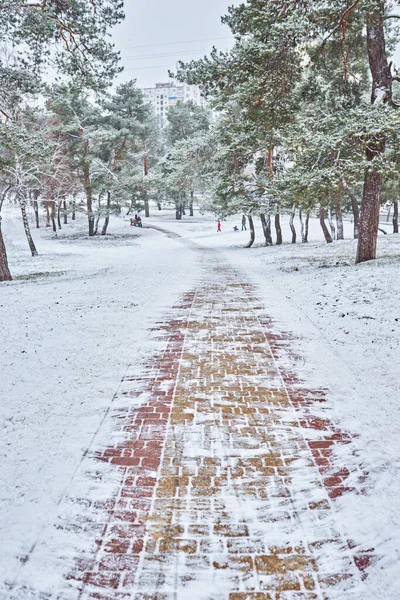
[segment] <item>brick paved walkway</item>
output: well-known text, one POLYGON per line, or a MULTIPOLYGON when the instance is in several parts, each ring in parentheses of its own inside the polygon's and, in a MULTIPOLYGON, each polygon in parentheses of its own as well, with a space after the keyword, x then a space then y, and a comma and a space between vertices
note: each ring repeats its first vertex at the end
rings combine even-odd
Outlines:
POLYGON ((131 402, 129 409, 117 406, 109 418, 119 436, 117 443, 96 452, 96 460, 119 472, 120 481, 111 498, 87 502, 86 519, 95 532, 96 543, 80 555, 67 579, 71 594, 60 594, 59 598, 93 598, 104 600, 249 600, 352 598, 352 586, 361 585, 365 570, 373 558, 372 551, 361 553, 355 542, 345 539, 335 507, 335 499, 345 493, 361 493, 364 473, 352 474, 352 490, 346 482, 350 473, 345 464, 335 468, 334 446, 345 444, 352 453, 352 439, 327 420, 315 417, 312 410, 318 407, 319 415, 327 399, 324 390, 308 390, 293 372, 280 366, 280 354, 290 352, 290 339, 276 331, 248 285, 238 284, 238 274, 224 264, 210 268, 211 278, 175 308, 176 316, 160 330, 169 342, 142 377, 126 376, 120 395, 131 402))

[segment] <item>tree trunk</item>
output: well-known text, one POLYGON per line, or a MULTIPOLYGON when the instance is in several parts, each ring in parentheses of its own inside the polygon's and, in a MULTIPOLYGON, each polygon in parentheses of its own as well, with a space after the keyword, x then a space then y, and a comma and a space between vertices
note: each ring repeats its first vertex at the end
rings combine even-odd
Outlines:
POLYGON ((276 245, 280 245, 283 243, 281 226, 280 221, 280 215, 281 214, 277 213, 275 215, 275 220, 276 240, 276 245))
POLYGON ((38 205, 39 192, 35 190, 34 194, 33 209, 34 207, 35 218, 36 228, 38 229, 40 228, 39 213, 39 203, 38 205))
POLYGON ((50 211, 49 206, 49 202, 47 201, 45 202, 46 216, 46 227, 50 227, 51 225, 50 211))
POLYGON ((149 202, 147 192, 145 192, 144 202, 145 212, 145 217, 150 217, 150 213, 149 202))
POLYGON ((186 216, 185 205, 183 202, 181 205, 181 212, 183 216, 186 216))
POLYGON ((182 216, 181 207, 182 205, 179 203, 177 203, 176 206, 176 220, 182 220, 182 216))
POLYGON ((75 198, 72 202, 72 215, 71 217, 74 222, 76 219, 76 203, 75 198))
MULTIPOLYGON (((367 24, 367 45, 372 82, 372 93, 371 98, 372 104, 384 103, 391 104, 392 100, 392 78, 386 52, 384 21, 386 3, 379 0, 367 14, 366 18, 367 24)), ((364 185, 356 262, 359 263, 376 259, 376 253, 382 185, 382 174, 367 166, 365 172, 364 185)), ((376 137, 369 144, 366 150, 367 161, 371 161, 385 152, 386 144, 385 137, 376 137)))
POLYGON ((337 232, 337 238, 338 240, 342 240, 344 239, 344 235, 343 216, 341 202, 341 194, 340 190, 339 190, 336 208, 336 212, 337 232))
POLYGON ((26 236, 31 253, 33 257, 39 256, 33 240, 31 233, 27 214, 26 209, 26 200, 19 200, 22 216, 23 223, 26 236))
POLYGON ((83 162, 82 168, 84 180, 84 186, 86 197, 87 210, 88 220, 88 233, 90 237, 95 236, 95 217, 93 211, 93 194, 91 181, 90 176, 89 164, 86 158, 83 162))
POLYGON ((332 240, 335 240, 336 238, 336 230, 333 221, 332 217, 332 213, 331 208, 328 208, 328 220, 330 227, 332 240))
POLYGON ((303 216, 303 212, 301 208, 299 211, 299 217, 301 225, 301 233, 302 243, 308 243, 309 220, 310 216, 308 212, 306 215, 306 219, 304 222, 303 216))
POLYGON ((3 237, 2 233, 1 222, 1 215, 0 218, 0 282, 13 280, 9 269, 7 255, 3 237))
POLYGON ((353 215, 354 225, 354 239, 358 239, 359 231, 359 211, 358 200, 354 193, 353 194, 347 186, 347 184, 344 188, 351 201, 353 215))
POLYGON ((393 207, 394 205, 393 224, 393 233, 395 234, 399 233, 398 220, 398 201, 395 201, 393 207))
POLYGON ((61 231, 62 228, 61 221, 61 211, 62 201, 59 201, 57 207, 57 219, 58 227, 61 231))
POLYGON ((296 243, 297 237, 296 230, 294 225, 294 221, 296 210, 296 203, 294 203, 292 207, 292 211, 291 211, 289 223, 292 234, 292 242, 290 243, 294 244, 296 243))
POLYGON ((157 207, 160 212, 162 210, 162 206, 160 201, 157 202, 157 207))
POLYGON ((192 190, 190 193, 190 202, 189 206, 190 216, 193 217, 194 215, 194 207, 193 209, 194 201, 194 193, 192 190))
POLYGON ((330 233, 329 232, 325 222, 325 208, 321 207, 320 212, 320 224, 324 234, 325 239, 327 243, 331 243, 334 241, 333 240, 330 233))
POLYGON ((254 224, 252 216, 249 213, 248 218, 250 233, 250 238, 249 242, 246 246, 246 248, 251 248, 254 243, 255 239, 255 231, 254 224))
POLYGON ((53 231, 57 237, 57 232, 56 221, 55 216, 56 218, 55 201, 54 201, 52 202, 51 203, 51 208, 50 217, 53 230, 53 231))
POLYGON ((104 236, 106 235, 108 226, 109 224, 110 211, 111 201, 111 193, 109 190, 107 193, 107 202, 106 213, 105 222, 104 222, 102 231, 101 235, 104 236))
POLYGON ((66 200, 63 200, 63 210, 64 224, 67 224, 68 222, 67 208, 67 204, 66 200))
POLYGON ((264 245, 269 246, 273 244, 271 232, 271 222, 270 215, 265 216, 265 214, 260 214, 260 218, 262 225, 264 235, 266 244, 264 245))

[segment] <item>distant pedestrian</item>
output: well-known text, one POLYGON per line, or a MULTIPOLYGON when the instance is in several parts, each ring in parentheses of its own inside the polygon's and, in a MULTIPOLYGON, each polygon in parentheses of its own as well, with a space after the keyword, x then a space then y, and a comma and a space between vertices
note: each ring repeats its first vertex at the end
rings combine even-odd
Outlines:
POLYGON ((242 231, 245 230, 245 231, 247 230, 246 223, 246 217, 243 213, 242 220, 242 231))
POLYGON ((221 222, 218 218, 217 227, 217 232, 221 232, 221 222))

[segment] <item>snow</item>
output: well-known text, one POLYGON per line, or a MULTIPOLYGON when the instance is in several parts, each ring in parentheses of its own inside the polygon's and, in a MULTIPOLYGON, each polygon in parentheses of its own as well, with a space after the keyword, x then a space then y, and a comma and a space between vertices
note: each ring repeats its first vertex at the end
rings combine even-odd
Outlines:
MULTIPOLYGON (((198 259, 198 248, 212 248, 218 256, 239 270, 255 285, 257 296, 281 330, 290 332, 295 353, 302 357, 296 366, 310 386, 329 388, 330 420, 356 437, 357 456, 345 456, 368 471, 365 495, 346 495, 336 501, 343 531, 366 548, 374 548, 377 563, 369 570, 368 585, 362 590, 364 600, 399 598, 400 496, 399 388, 398 359, 400 339, 399 271, 400 236, 379 236, 379 260, 354 266, 356 243, 351 239, 352 223, 345 222, 346 240, 325 245, 317 220, 310 220, 310 243, 264 248, 262 233, 257 222, 256 246, 245 250, 249 232, 233 232, 233 225, 240 225, 240 215, 222 222, 222 233, 217 233, 215 218, 197 215, 176 223, 172 210, 155 214, 147 223, 179 235, 182 239, 155 230, 130 228, 127 221, 112 218, 109 237, 89 240, 84 236, 84 218, 63 228, 56 240, 47 228, 33 232, 40 256, 31 260, 21 224, 12 206, 4 213, 3 225, 14 282, 0 284, 0 317, 2 365, 0 384, 0 483, 0 539, 8 541, 0 546, 0 596, 19 575, 24 558, 40 539, 44 528, 54 521, 59 506, 116 393, 121 380, 130 365, 138 366, 157 349, 151 330, 183 293, 192 290, 198 280, 207 276, 207 263, 198 259)), ((57 578, 57 573, 34 573, 38 585, 57 578)), ((291 239, 287 218, 283 218, 283 240, 291 239)), ((263 509, 248 502, 249 515, 263 509)), ((255 455, 258 451, 247 449, 240 452, 255 455)))
POLYGON ((0 386, 1 463, 0 468, 0 539, 9 541, 0 545, 0 589, 5 582, 13 581, 23 559, 37 540, 41 530, 57 508, 117 389, 129 365, 139 363, 153 348, 148 340, 150 328, 194 281, 193 252, 182 253, 179 242, 149 230, 131 230, 126 222, 113 230, 115 238, 88 240, 78 228, 72 239, 68 237, 66 227, 56 241, 48 230, 34 231, 40 256, 32 260, 28 255, 23 231, 13 212, 6 213, 3 224, 11 271, 17 280, 1 285, 0 317, 2 368, 0 386), (17 279, 30 274, 30 279, 17 279))

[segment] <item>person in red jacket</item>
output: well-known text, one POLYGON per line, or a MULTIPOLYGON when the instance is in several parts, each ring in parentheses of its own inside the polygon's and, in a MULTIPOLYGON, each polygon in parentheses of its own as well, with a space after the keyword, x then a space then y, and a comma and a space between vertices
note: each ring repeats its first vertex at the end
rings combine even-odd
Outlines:
POLYGON ((221 232, 221 223, 219 219, 218 218, 217 227, 217 232, 221 232))

